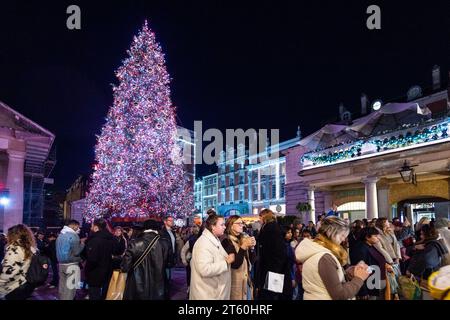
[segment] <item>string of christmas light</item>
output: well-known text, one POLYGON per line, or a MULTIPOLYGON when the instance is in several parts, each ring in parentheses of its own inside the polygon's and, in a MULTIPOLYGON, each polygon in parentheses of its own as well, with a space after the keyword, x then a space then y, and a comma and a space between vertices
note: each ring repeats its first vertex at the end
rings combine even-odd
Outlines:
POLYGON ((112 87, 114 98, 101 133, 97 138, 94 171, 87 201, 86 221, 91 221, 97 217, 107 216, 129 219, 144 219, 151 216, 171 215, 181 218, 190 213, 194 207, 191 187, 185 178, 181 150, 177 144, 176 110, 171 101, 169 84, 170 78, 165 66, 164 55, 146 21, 142 29, 132 42, 131 49, 127 51, 128 57, 116 72, 120 85, 112 87))
MULTIPOLYGON (((375 145, 378 152, 410 146, 446 138, 448 137, 448 131, 449 121, 444 122, 421 130, 419 129, 413 132, 409 131, 405 134, 394 135, 388 138, 380 139, 376 139, 376 138, 365 141, 367 142, 358 141, 348 147, 338 150, 331 151, 327 153, 318 153, 318 151, 310 152, 303 155, 300 162, 310 161, 313 165, 328 164, 334 163, 338 161, 350 159, 355 157, 361 155, 362 146, 366 143, 375 145)), ((405 128, 409 126, 404 126, 405 128)))

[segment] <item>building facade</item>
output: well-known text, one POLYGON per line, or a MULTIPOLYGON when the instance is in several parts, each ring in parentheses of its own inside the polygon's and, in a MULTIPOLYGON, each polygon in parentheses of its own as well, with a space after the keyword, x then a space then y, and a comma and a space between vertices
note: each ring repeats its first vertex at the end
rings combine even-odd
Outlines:
POLYGON ((286 160, 283 154, 284 151, 298 144, 300 140, 300 132, 298 132, 297 137, 281 143, 271 146, 267 146, 266 150, 255 155, 249 155, 248 150, 244 150, 243 145, 239 146, 237 151, 233 149, 228 149, 227 152, 222 152, 218 164, 218 212, 225 216, 236 214, 251 217, 256 217, 260 210, 264 208, 269 208, 274 212, 278 214, 286 214, 285 195, 286 160))
POLYGON ((217 173, 216 173, 202 177, 202 208, 201 212, 204 213, 209 209, 213 208, 216 212, 217 210, 218 188, 218 177, 217 173))
MULTIPOLYGON (((359 136, 352 141, 332 146, 322 145, 315 149, 308 146, 308 137, 301 141, 299 145, 286 151, 286 187, 287 209, 289 213, 296 212, 295 207, 300 202, 309 202, 312 208, 304 220, 315 221, 318 214, 326 213, 333 204, 337 205, 341 216, 352 221, 363 218, 392 217, 408 218, 414 223, 424 216, 434 218, 442 216, 448 217, 450 209, 450 149, 449 90, 442 89, 435 79, 435 69, 433 75, 433 85, 425 95, 419 86, 411 87, 405 99, 378 106, 369 114, 354 120, 341 134, 355 130, 359 136)), ((362 109, 368 107, 363 104, 362 109)))
POLYGON ((0 230, 6 231, 9 227, 21 223, 34 227, 42 227, 43 220, 44 194, 45 184, 52 184, 53 180, 49 178, 56 161, 56 156, 54 145, 55 135, 11 108, 4 103, 0 102, 0 188, 2 193, 6 195, 5 200, 0 207, 0 230))
POLYGON ((202 213, 203 211, 203 196, 202 185, 203 187, 202 179, 197 179, 194 186, 194 199, 195 213, 202 213))

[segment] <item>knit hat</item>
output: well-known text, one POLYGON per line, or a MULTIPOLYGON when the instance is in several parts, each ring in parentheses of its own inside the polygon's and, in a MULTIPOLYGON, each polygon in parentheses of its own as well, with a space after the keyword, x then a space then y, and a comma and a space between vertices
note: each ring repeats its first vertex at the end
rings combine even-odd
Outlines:
POLYGON ((449 227, 449 221, 448 219, 444 217, 440 217, 439 219, 438 217, 434 225, 436 229, 447 228, 449 227))

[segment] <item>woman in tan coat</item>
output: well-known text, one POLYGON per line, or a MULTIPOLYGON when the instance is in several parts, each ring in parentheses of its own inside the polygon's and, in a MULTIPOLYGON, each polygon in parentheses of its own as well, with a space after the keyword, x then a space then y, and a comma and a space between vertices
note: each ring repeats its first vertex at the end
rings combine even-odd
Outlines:
POLYGON ((235 215, 228 218, 226 225, 226 238, 222 241, 222 245, 228 254, 235 254, 235 260, 231 265, 231 291, 230 300, 253 300, 253 286, 250 275, 252 264, 254 261, 254 254, 250 249, 256 245, 256 241, 254 237, 250 237, 243 233, 243 229, 244 223, 240 216, 235 215))

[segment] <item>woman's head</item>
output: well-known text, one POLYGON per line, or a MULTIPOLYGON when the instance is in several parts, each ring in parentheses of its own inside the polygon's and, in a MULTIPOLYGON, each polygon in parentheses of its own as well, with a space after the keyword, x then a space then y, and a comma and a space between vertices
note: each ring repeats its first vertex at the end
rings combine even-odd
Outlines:
POLYGON ((233 215, 228 218, 226 224, 226 234, 237 236, 239 236, 243 231, 244 223, 241 217, 237 215, 233 215))
POLYGON ((378 218, 375 223, 375 226, 383 231, 387 230, 389 227, 389 223, 387 218, 385 217, 380 217, 382 218, 378 218))
POLYGON ((423 224, 420 230, 420 236, 421 240, 433 240, 437 239, 439 234, 438 233, 434 227, 433 227, 429 224, 423 224))
POLYGON ((430 223, 430 219, 427 217, 422 217, 419 221, 416 226, 417 230, 420 231, 422 226, 423 225, 428 224, 430 223))
POLYGON ((225 224, 224 217, 219 215, 214 214, 210 214, 212 215, 209 215, 205 223, 206 229, 207 229, 217 237, 219 237, 223 235, 225 230, 225 224))
POLYGON ((333 216, 329 216, 322 221, 321 226, 318 233, 327 238, 337 244, 341 244, 347 237, 349 233, 349 226, 348 222, 343 219, 339 217, 333 216))
POLYGON ((123 233, 123 231, 122 227, 118 226, 117 225, 114 229, 114 235, 117 237, 121 237, 123 233))
POLYGON ((291 241, 293 236, 292 229, 290 226, 285 226, 283 229, 284 240, 285 239, 287 241, 291 241))
POLYGON ((259 214, 260 219, 263 224, 265 224, 271 222, 276 221, 276 217, 274 213, 269 209, 263 209, 259 214))
POLYGON ((300 238, 301 234, 300 230, 297 228, 295 228, 293 234, 293 238, 297 239, 300 238))
POLYGON ((361 240, 364 241, 370 245, 374 245, 379 242, 379 238, 378 237, 380 233, 377 228, 373 227, 362 229, 361 240))
POLYGON ((19 246, 23 248, 25 252, 25 259, 31 258, 32 254, 31 248, 35 246, 35 240, 32 231, 26 226, 22 224, 18 224, 8 229, 7 240, 8 245, 12 245, 19 246))
POLYGON ((306 229, 302 232, 302 238, 305 238, 312 239, 312 236, 310 231, 306 229))

